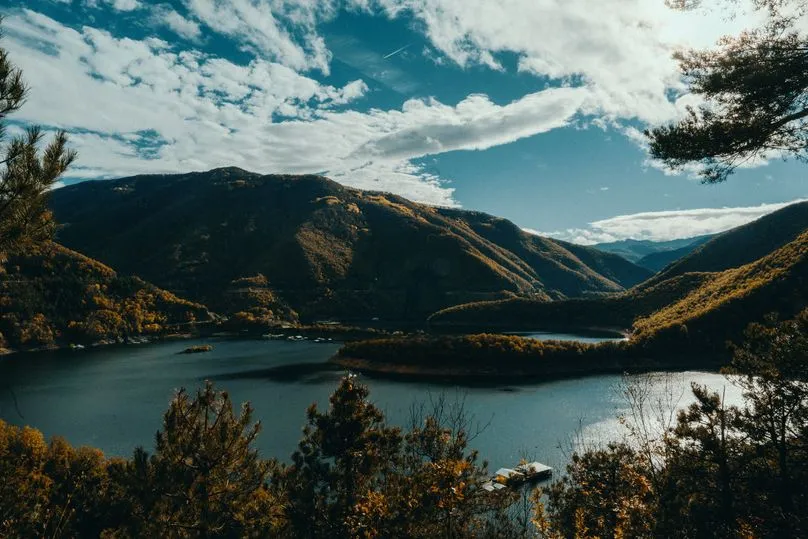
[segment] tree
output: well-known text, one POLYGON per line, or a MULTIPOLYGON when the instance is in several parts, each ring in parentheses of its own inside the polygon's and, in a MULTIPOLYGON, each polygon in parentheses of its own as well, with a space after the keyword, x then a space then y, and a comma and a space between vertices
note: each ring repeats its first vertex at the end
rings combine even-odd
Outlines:
POLYGON ((461 405, 453 406, 440 399, 434 401, 431 409, 414 408, 410 427, 402 436, 401 429, 387 426, 383 413, 368 400, 369 389, 350 375, 344 378, 330 400, 330 408, 323 413, 313 406, 308 410, 308 421, 298 450, 293 456, 293 464, 277 472, 272 485, 286 501, 286 526, 280 534, 284 537, 319 538, 361 538, 406 537, 419 538, 516 537, 515 528, 505 512, 516 501, 511 492, 490 493, 481 488, 487 477, 485 466, 478 465, 476 452, 466 449, 469 438, 467 415, 461 405))
POLYGON ((625 444, 611 444, 605 448, 587 451, 581 454, 574 454, 567 468, 567 475, 548 489, 548 506, 543 505, 537 497, 536 528, 546 537, 605 538, 636 537, 650 537, 654 525, 655 499, 647 469, 640 454, 625 444))
MULTIPOLYGON (((699 107, 689 107, 686 117, 677 123, 662 126, 646 131, 652 157, 660 160, 675 170, 695 165, 706 183, 723 182, 736 168, 759 159, 778 156, 791 156, 801 159, 808 157, 808 38, 799 28, 800 18, 805 14, 806 4, 805 0, 753 0, 757 9, 768 11, 767 21, 763 27, 734 37, 724 37, 715 50, 689 50, 676 53, 684 77, 692 93, 704 100, 699 107)), ((674 8, 689 9, 701 3, 696 0, 668 0, 674 8)))
POLYGON ((97 537, 108 523, 107 512, 104 507, 108 481, 106 462, 101 452, 91 448, 73 448, 61 438, 54 438, 47 444, 42 433, 29 427, 19 428, 0 421, 0 537, 97 537))
POLYGON ((753 324, 747 329, 745 342, 734 348, 734 359, 727 373, 736 375, 735 382, 742 389, 745 403, 739 418, 740 427, 756 450, 750 470, 764 470, 754 481, 759 485, 758 492, 767 494, 759 510, 765 513, 772 529, 780 536, 799 536, 808 533, 808 504, 808 426, 808 309, 793 320, 779 322, 771 316, 765 324, 753 324))
POLYGON ((382 412, 368 400, 369 390, 352 376, 346 376, 330 399, 330 409, 321 413, 314 404, 307 410, 307 422, 299 448, 292 456, 293 464, 277 475, 276 481, 285 491, 287 498, 287 534, 296 537, 350 537, 353 531, 348 521, 357 508, 375 512, 385 501, 377 494, 380 490, 379 483, 385 475, 393 470, 401 445, 401 435, 399 429, 386 426, 382 412))
POLYGON ((178 392, 165 414, 163 430, 157 433, 155 454, 149 457, 142 449, 136 451, 133 459, 111 466, 110 474, 117 486, 119 498, 125 506, 118 508, 117 513, 131 515, 118 532, 124 536, 175 537, 261 537, 272 534, 279 508, 269 491, 267 482, 274 463, 260 459, 253 444, 260 430, 260 423, 252 424, 252 408, 245 403, 239 415, 235 414, 228 393, 216 391, 209 381, 192 400, 184 389, 178 392))
MULTIPOLYGON (((0 172, 0 255, 29 241, 39 241, 49 238, 53 231, 53 221, 46 205, 47 192, 75 159, 77 153, 67 149, 67 135, 62 131, 57 133, 50 144, 41 152, 40 147, 43 137, 42 129, 30 126, 23 135, 13 137, 4 149, 0 150, 0 164, 4 168, 0 172)), ((6 138, 6 116, 19 110, 24 103, 29 89, 23 80, 22 71, 13 65, 5 49, 0 48, 0 142, 6 138)))

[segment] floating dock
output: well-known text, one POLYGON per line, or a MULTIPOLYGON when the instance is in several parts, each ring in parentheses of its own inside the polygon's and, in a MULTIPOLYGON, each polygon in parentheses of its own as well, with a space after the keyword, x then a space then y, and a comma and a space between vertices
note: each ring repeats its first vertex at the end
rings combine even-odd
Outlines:
POLYGON ((518 465, 514 469, 506 468, 499 468, 492 479, 482 484, 482 488, 488 492, 492 492, 509 487, 516 487, 524 484, 546 480, 552 476, 552 468, 539 462, 531 462, 518 465))

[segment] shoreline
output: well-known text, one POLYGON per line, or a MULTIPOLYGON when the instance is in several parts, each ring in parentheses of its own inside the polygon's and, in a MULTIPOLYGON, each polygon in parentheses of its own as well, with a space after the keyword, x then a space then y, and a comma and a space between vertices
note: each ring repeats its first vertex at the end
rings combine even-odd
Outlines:
POLYGON ((615 338, 629 338, 632 334, 632 328, 600 326, 560 326, 545 325, 539 328, 534 325, 505 324, 489 323, 482 325, 456 323, 440 323, 434 325, 430 323, 428 333, 437 335, 450 334, 472 334, 489 333, 493 330, 497 333, 506 334, 547 333, 571 334, 585 337, 589 336, 615 338))

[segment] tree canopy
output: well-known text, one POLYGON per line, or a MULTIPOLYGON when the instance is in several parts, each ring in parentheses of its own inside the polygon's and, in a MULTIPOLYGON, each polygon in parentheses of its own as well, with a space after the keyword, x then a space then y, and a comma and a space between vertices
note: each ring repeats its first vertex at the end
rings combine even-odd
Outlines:
MULTIPOLYGON (((763 159, 789 156, 804 160, 808 143, 808 37, 799 27, 806 14, 806 2, 802 0, 754 0, 755 7, 766 12, 766 22, 762 27, 722 38, 716 48, 708 50, 684 50, 676 54, 685 81, 694 95, 702 99, 701 105, 688 107, 686 117, 675 123, 646 130, 651 156, 676 170, 694 166, 706 183, 722 182, 738 168, 763 159)), ((669 0, 668 4, 677 9, 692 9, 702 3, 696 0, 669 0)))

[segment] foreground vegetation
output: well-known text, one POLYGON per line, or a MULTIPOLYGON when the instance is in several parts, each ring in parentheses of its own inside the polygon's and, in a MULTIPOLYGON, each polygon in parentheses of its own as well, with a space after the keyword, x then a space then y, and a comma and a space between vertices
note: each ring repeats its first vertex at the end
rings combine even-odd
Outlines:
POLYGON ((105 458, 97 449, 72 447, 59 437, 47 443, 37 430, 0 423, 0 537, 299 537, 304 538, 437 537, 589 538, 604 537, 805 537, 808 524, 808 313, 792 321, 750 326, 745 344, 734 348, 733 379, 744 390, 741 406, 728 406, 719 395, 693 385, 695 403, 676 414, 653 395, 641 378, 625 386, 630 411, 622 421, 628 428, 626 441, 583 450, 573 456, 563 478, 542 491, 521 494, 508 489, 491 493, 481 488, 489 472, 468 444, 476 433, 461 406, 439 401, 430 408, 414 408, 410 425, 404 429, 388 425, 382 412, 369 401, 368 389, 351 376, 344 378, 324 411, 310 406, 301 442, 289 465, 260 458, 253 446, 262 426, 253 422, 250 404, 235 412, 227 394, 207 385, 194 396, 179 390, 166 412, 152 455, 139 448, 129 459, 105 458))

